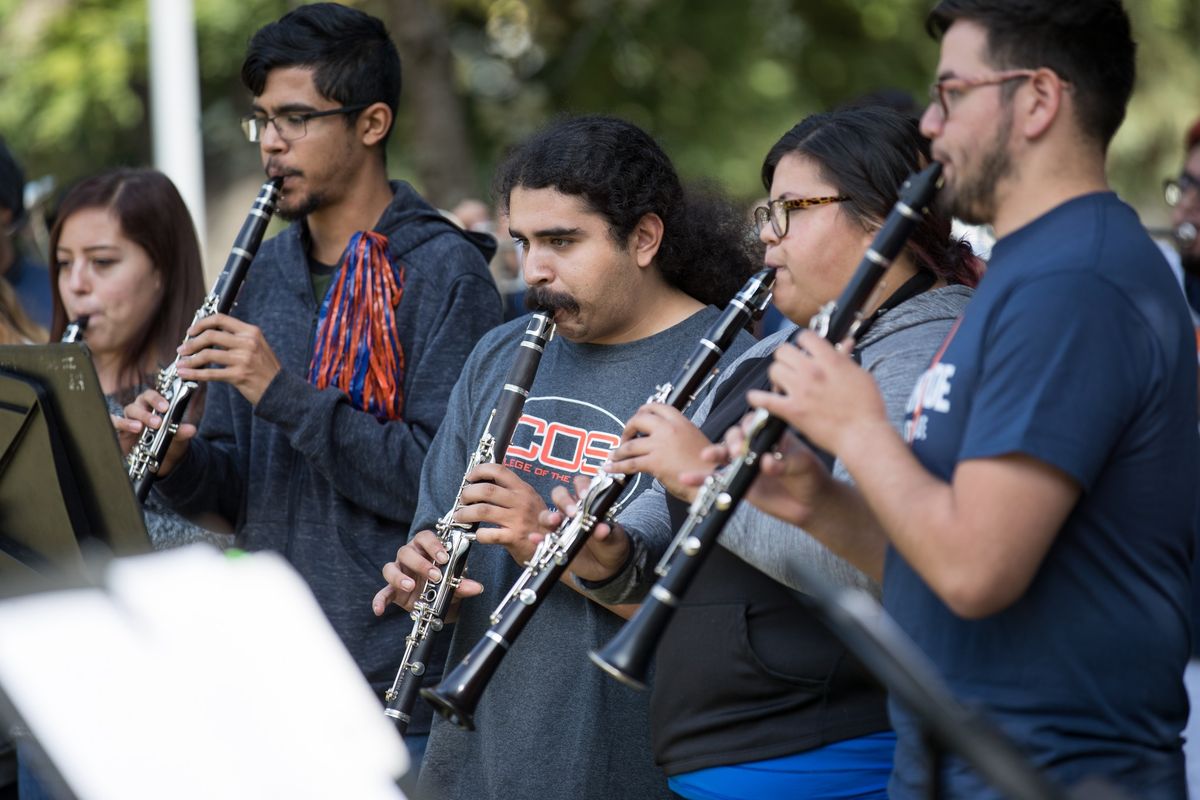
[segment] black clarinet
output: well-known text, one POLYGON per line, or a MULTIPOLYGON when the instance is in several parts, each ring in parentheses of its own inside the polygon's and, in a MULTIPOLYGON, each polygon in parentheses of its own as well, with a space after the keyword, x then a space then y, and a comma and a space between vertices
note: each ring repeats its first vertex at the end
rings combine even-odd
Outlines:
MULTIPOLYGON (((474 731, 474 713, 482 693, 507 651, 586 542, 596 525, 604 521, 625 488, 627 476, 599 470, 579 501, 577 513, 566 520, 540 543, 519 577, 490 618, 491 625, 486 634, 437 687, 422 690, 421 694, 440 713, 459 727, 474 731)), ((711 377, 716 363, 741 330, 764 311, 771 298, 774 270, 763 270, 751 277, 710 328, 671 382, 659 386, 647 402, 664 403, 680 410, 686 408, 711 377)))
POLYGON ((532 315, 521 340, 516 359, 505 378, 501 392, 483 433, 468 463, 452 508, 437 522, 435 529, 448 555, 448 563, 442 568, 443 580, 436 582, 428 579, 410 614, 413 624, 395 680, 385 695, 385 714, 393 719, 400 733, 405 734, 410 721, 412 709, 426 669, 434 634, 442 629, 455 591, 460 584, 479 523, 459 523, 453 518, 461 505, 462 492, 469 485, 467 477, 480 463, 501 463, 518 422, 546 345, 553 337, 555 326, 549 313, 540 311, 532 315))
MULTIPOLYGON (((762 457, 773 449, 787 428, 787 423, 761 410, 753 417, 743 452, 729 464, 709 477, 689 507, 688 516, 655 571, 661 576, 633 616, 602 650, 589 653, 593 662, 614 677, 631 686, 642 690, 656 646, 678 605, 737 506, 760 471, 762 457)), ((941 163, 935 162, 906 180, 900 191, 900 196, 839 299, 826 304, 811 320, 809 328, 836 345, 853 332, 862 318, 862 308, 895 257, 900 253, 940 185, 941 163)))
POLYGON ((61 343, 77 343, 84 341, 84 336, 89 319, 88 315, 83 315, 68 324, 64 330, 60 340, 61 343))
MULTIPOLYGON (((128 473, 138 501, 145 502, 163 459, 182 421, 189 402, 199 388, 198 382, 180 380, 177 371, 180 356, 176 356, 173 362, 158 372, 155 389, 170 403, 157 430, 146 427, 127 458, 128 473)), ((272 216, 283 178, 278 176, 264 183, 237 237, 225 264, 213 287, 194 316, 191 324, 218 313, 228 313, 232 307, 272 216)), ((185 335, 185 343, 192 337, 185 335)))

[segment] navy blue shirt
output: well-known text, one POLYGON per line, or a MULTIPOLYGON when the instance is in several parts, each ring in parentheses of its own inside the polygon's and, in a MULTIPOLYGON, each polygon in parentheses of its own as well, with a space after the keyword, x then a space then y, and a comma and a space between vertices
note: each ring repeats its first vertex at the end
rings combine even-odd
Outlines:
MULTIPOLYGON (((915 454, 928 471, 949 482, 959 461, 1023 453, 1053 466, 1077 481, 1083 492, 1023 596, 1006 609, 978 621, 954 616, 894 549, 888 553, 884 583, 884 604, 939 668, 958 697, 986 711, 1051 777, 1068 786, 1088 775, 1101 775, 1131 789, 1141 798, 1184 796, 1180 735, 1189 709, 1181 678, 1189 651, 1189 578, 1198 476, 1195 342, 1184 299, 1132 209, 1108 192, 1072 199, 997 243, 987 274, 942 354, 913 392, 908 427, 915 454)), ((892 704, 893 721, 899 737, 892 797, 914 797, 923 779, 913 716, 892 704)), ((951 759, 946 778, 954 797, 991 797, 961 763, 951 759)))
POLYGON ((5 276, 15 291, 23 309, 32 321, 45 328, 49 328, 52 314, 52 290, 49 272, 46 266, 32 261, 19 254, 5 276))

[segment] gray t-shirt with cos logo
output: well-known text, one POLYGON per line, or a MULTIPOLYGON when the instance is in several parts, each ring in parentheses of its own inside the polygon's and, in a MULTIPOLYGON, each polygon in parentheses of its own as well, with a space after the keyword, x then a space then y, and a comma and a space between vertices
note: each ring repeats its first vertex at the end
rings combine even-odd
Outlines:
MULTIPOLYGON (((551 592, 506 656, 486 689, 475 716, 476 732, 462 732, 440 718, 435 720, 420 776, 421 798, 461 798, 564 797, 605 800, 615 797, 670 798, 663 773, 653 763, 649 742, 648 697, 609 678, 590 664, 586 652, 609 641, 623 620, 564 585, 551 592)), ((617 443, 625 423, 663 381, 670 380, 720 313, 710 306, 667 330, 633 343, 609 346, 572 343, 558 336, 548 345, 504 462, 547 500, 554 486, 570 486, 573 475, 593 475, 617 443)), ((475 348, 451 396, 448 411, 425 461, 413 531, 430 528, 452 505, 468 459, 475 448, 528 321, 524 316, 489 332, 475 348)), ((490 626, 488 617, 523 569, 502 547, 478 545, 471 550, 468 573, 486 587, 483 595, 464 602, 451 641, 448 665, 455 666, 490 626)), ((618 504, 622 507, 653 481, 645 475, 633 479, 618 504)), ((727 364, 754 341, 744 333, 721 361, 727 364)))

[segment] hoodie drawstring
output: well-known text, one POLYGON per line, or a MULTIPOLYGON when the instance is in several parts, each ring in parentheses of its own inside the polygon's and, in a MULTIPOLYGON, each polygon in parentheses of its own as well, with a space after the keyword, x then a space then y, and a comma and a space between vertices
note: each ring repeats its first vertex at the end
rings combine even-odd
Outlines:
POLYGON ((308 381, 319 388, 334 386, 346 393, 355 406, 371 413, 381 421, 402 419, 405 354, 396 332, 395 315, 404 290, 404 266, 388 259, 388 239, 375 231, 359 231, 352 236, 340 270, 327 291, 319 311, 315 348, 310 365, 308 381))

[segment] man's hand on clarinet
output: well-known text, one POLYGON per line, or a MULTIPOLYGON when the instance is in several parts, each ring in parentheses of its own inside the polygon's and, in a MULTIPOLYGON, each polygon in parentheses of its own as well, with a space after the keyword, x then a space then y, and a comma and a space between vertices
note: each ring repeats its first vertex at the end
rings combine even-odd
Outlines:
POLYGON ((232 385, 253 405, 257 404, 271 382, 281 369, 280 363, 258 327, 224 314, 213 314, 192 325, 187 332, 189 337, 178 349, 181 359, 177 368, 178 375, 185 380, 226 382, 232 385))
MULTIPOLYGON (((411 611, 427 582, 440 582, 444 575, 443 570, 450 557, 434 531, 424 530, 417 533, 410 542, 399 548, 395 561, 385 565, 382 570, 383 577, 388 585, 375 594, 372 603, 372 609, 376 616, 382 616, 390 602, 411 611)), ((483 585, 464 576, 456 589, 446 621, 452 621, 457 615, 458 603, 463 599, 481 594, 484 589, 483 585)))
POLYGON ((506 548, 518 563, 525 563, 534 553, 536 542, 530 539, 530 533, 538 529, 538 517, 547 507, 536 491, 507 467, 493 463, 485 463, 474 468, 466 477, 470 484, 463 489, 460 501, 461 507, 455 512, 455 522, 485 525, 476 531, 477 541, 482 544, 498 544, 506 548))

